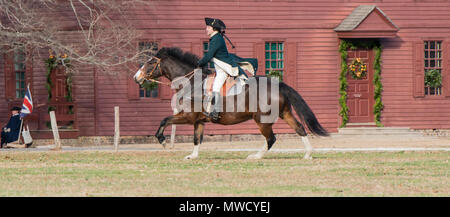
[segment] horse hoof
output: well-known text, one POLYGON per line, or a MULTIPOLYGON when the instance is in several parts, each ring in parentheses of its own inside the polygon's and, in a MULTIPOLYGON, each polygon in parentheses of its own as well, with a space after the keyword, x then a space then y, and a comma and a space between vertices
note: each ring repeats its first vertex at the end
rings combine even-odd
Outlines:
POLYGON ((165 150, 166 148, 166 141, 164 141, 166 140, 162 141, 161 145, 162 145, 165 150))
POLYGON ((197 158, 198 156, 189 155, 184 158, 185 160, 189 160, 197 158))
POLYGON ((161 135, 162 136, 156 136, 160 144, 162 144, 163 146, 166 146, 164 145, 163 144, 164 143, 165 145, 165 140, 165 136, 161 135))
POLYGON ((248 156, 247 159, 251 160, 256 159, 262 159, 262 156, 258 154, 252 154, 248 156))
POLYGON ((312 160, 313 159, 311 155, 306 155, 302 158, 308 160, 312 160))

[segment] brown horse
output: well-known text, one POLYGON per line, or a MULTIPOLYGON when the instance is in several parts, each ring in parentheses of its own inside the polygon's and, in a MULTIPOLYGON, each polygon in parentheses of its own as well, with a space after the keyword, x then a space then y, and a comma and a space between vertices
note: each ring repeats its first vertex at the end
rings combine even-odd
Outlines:
MULTIPOLYGON (((305 159, 311 159, 312 146, 310 144, 304 127, 295 117, 292 112, 292 106, 299 117, 309 130, 312 133, 319 136, 328 136, 326 130, 322 127, 309 107, 300 95, 292 88, 282 82, 278 83, 279 92, 275 98, 271 91, 271 82, 278 82, 263 76, 252 77, 259 86, 261 84, 257 82, 263 79, 268 82, 267 87, 267 92, 263 93, 257 93, 258 95, 265 94, 268 98, 268 102, 278 104, 278 117, 286 121, 289 126, 294 129, 297 134, 301 136, 306 150, 305 159)), ((149 80, 153 81, 157 78, 163 76, 172 81, 176 78, 189 78, 190 83, 193 83, 193 72, 197 65, 199 58, 195 55, 188 52, 184 52, 178 48, 170 48, 164 47, 157 52, 157 54, 144 64, 135 75, 134 79, 138 84, 142 85, 145 80, 149 80)), ((270 112, 263 112, 260 107, 252 111, 249 99, 257 92, 252 92, 247 83, 241 94, 245 94, 245 111, 241 112, 220 112, 220 119, 214 123, 225 125, 230 125, 237 124, 252 119, 256 122, 262 135, 266 138, 266 143, 262 149, 256 153, 248 156, 248 159, 260 159, 272 146, 276 140, 272 127, 275 121, 269 123, 262 121, 262 117, 269 114, 270 112)), ((202 142, 204 127, 204 123, 212 121, 201 111, 180 111, 179 113, 167 117, 162 120, 160 126, 155 135, 161 144, 165 145, 165 137, 163 134, 166 127, 172 124, 189 124, 194 125, 194 149, 192 154, 185 157, 185 159, 193 159, 198 157, 199 146, 202 142)), ((192 96, 192 102, 199 100, 192 96)), ((256 97, 258 106, 260 97, 256 97)), ((223 105, 225 109, 227 100, 226 99, 223 105)), ((210 72, 206 68, 202 72, 210 72)), ((203 73, 202 78, 204 79, 206 75, 203 73)))

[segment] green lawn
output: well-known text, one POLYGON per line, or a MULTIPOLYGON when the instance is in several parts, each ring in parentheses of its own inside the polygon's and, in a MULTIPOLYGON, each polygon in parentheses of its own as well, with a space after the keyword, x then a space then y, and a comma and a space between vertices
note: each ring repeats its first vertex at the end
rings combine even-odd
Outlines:
POLYGON ((245 160, 249 152, 201 152, 199 159, 190 161, 182 160, 188 152, 122 152, 116 153, 104 151, 84 152, 0 152, 0 196, 450 196, 450 179, 449 152, 364 152, 342 153, 314 153, 314 160, 302 160, 303 154, 268 153, 263 160, 245 160))

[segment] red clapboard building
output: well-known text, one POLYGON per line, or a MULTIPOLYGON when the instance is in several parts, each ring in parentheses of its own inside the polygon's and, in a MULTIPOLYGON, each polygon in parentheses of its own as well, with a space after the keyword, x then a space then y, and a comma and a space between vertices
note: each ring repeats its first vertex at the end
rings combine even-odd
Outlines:
MULTIPOLYGON (((220 1, 173 0, 169 1, 152 1, 152 5, 142 7, 131 12, 134 25, 143 34, 137 46, 147 46, 156 42, 158 47, 174 46, 201 56, 207 49, 208 38, 205 33, 204 17, 214 17, 223 20, 227 26, 227 35, 235 45, 235 50, 229 44, 229 51, 243 57, 257 57, 259 62, 258 74, 263 74, 270 69, 282 70, 284 81, 298 91, 310 106, 322 125, 330 132, 337 132, 342 123, 340 99, 341 54, 339 48, 340 40, 365 41, 377 41, 382 45, 381 62, 381 100, 384 106, 381 112, 381 123, 387 127, 409 127, 413 129, 450 129, 450 2, 425 0, 395 0, 391 1, 373 0, 266 0, 220 1), (442 76, 442 86, 433 88, 425 86, 425 71, 435 68, 442 76)), ((81 136, 112 136, 114 132, 114 106, 120 106, 121 135, 153 135, 164 117, 173 114, 170 107, 171 89, 161 85, 154 91, 141 90, 131 77, 134 72, 121 72, 117 75, 110 75, 98 72, 95 68, 84 66, 77 69, 81 72, 73 76, 73 102, 64 101, 64 79, 58 72, 51 76, 54 84, 52 101, 48 102, 45 64, 40 57, 24 62, 20 53, 3 56, 0 61, 0 120, 3 126, 8 119, 9 109, 15 105, 20 105, 23 99, 24 84, 30 83, 35 105, 41 104, 27 122, 35 136, 44 135, 48 130, 48 106, 52 106, 57 112, 57 118, 67 127, 60 132, 63 138, 71 138, 81 136)), ((374 124, 374 63, 375 54, 372 49, 359 48, 355 50, 348 49, 348 64, 357 58, 367 64, 367 73, 363 79, 354 79, 348 74, 347 100, 349 123, 374 124)), ((260 134, 252 120, 238 125, 228 126, 208 124, 204 134, 260 134)), ((295 133, 280 119, 274 127, 276 133, 295 133)), ((193 135, 193 126, 177 126, 177 135, 193 135)), ((68 40, 77 41, 77 35, 67 32, 68 40)))

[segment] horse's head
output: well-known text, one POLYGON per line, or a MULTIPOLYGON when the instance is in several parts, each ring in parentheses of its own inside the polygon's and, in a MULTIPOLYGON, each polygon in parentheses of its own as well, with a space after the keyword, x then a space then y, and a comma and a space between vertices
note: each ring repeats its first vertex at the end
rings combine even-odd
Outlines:
POLYGON ((187 52, 182 51, 180 48, 172 47, 163 47, 158 51, 156 55, 152 57, 135 73, 134 78, 135 82, 141 85, 146 81, 155 81, 156 78, 163 76, 167 78, 170 81, 178 77, 184 76, 193 71, 197 67, 199 58, 194 54, 187 52))
POLYGON ((149 60, 145 62, 141 68, 136 72, 133 78, 134 78, 135 82, 142 86, 145 80, 150 81, 161 76, 162 76, 161 67, 161 59, 155 56, 154 56, 149 59, 149 60))

